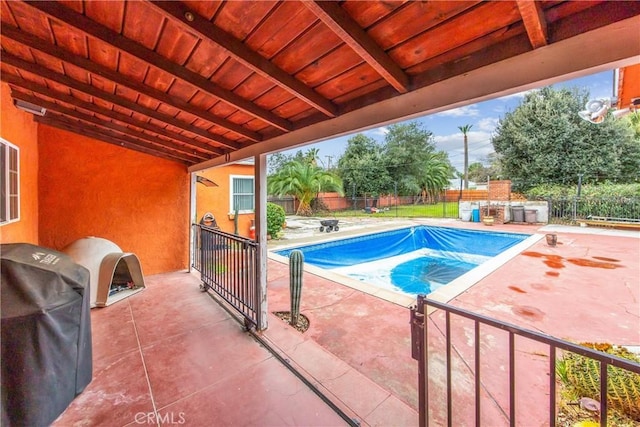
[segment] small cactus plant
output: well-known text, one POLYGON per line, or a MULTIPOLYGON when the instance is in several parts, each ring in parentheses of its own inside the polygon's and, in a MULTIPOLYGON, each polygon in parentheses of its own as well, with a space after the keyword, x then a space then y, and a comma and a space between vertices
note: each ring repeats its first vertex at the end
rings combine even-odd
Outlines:
POLYGON ((304 258, 303 253, 299 250, 292 250, 289 256, 290 284, 291 306, 291 315, 290 324, 293 326, 297 325, 300 312, 300 303, 303 280, 303 270, 304 258))

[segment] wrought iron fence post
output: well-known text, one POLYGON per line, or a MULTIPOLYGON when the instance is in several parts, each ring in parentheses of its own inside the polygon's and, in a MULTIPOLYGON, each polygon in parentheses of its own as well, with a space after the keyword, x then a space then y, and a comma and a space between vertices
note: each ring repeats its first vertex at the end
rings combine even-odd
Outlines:
POLYGON ((426 364, 427 362, 425 358, 426 354, 425 349, 426 344, 425 327, 424 300, 424 295, 419 295, 417 299, 417 306, 411 307, 410 314, 412 352, 412 358, 418 361, 418 370, 419 410, 419 426, 428 426, 428 418, 426 412, 426 364))

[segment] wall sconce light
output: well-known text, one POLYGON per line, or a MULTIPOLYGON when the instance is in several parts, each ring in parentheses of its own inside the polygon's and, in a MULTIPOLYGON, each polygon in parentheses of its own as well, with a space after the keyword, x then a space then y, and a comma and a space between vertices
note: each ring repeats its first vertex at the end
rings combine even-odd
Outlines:
POLYGON ((18 99, 14 99, 13 101, 16 108, 35 115, 40 116, 44 116, 46 113, 46 108, 18 99))
POLYGON ((218 187, 218 185, 216 183, 209 179, 202 176, 196 176, 196 181, 206 186, 207 187, 218 187))

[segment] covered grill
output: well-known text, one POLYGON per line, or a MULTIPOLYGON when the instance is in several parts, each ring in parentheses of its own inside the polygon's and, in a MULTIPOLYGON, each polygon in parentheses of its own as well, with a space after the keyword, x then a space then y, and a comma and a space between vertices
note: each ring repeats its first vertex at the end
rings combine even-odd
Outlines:
POLYGON ((91 327, 89 309, 89 271, 61 252, 29 244, 2 244, 1 249, 1 338, 2 376, 1 425, 6 426, 42 426, 50 424, 66 409, 69 404, 92 380, 91 327))

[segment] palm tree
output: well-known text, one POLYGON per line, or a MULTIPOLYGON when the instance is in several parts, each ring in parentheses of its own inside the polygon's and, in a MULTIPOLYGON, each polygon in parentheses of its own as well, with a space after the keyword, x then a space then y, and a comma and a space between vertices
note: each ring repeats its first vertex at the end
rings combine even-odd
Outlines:
POLYGON ((463 126, 459 126, 458 129, 463 133, 464 139, 464 189, 468 189, 468 138, 467 134, 470 129, 473 126, 468 124, 463 126))
POLYGON ((423 166, 423 172, 421 178, 421 193, 432 201, 436 200, 436 196, 446 189, 449 184, 450 171, 449 164, 442 159, 442 155, 439 153, 432 153, 429 156, 423 166))
POLYGON ((304 216, 312 215, 311 202, 318 192, 329 191, 334 191, 343 196, 342 180, 334 174, 323 170, 319 167, 309 162, 292 161, 287 164, 279 171, 274 175, 269 177, 267 184, 269 194, 280 196, 289 195, 293 196, 299 200, 299 205, 296 214, 304 216))

